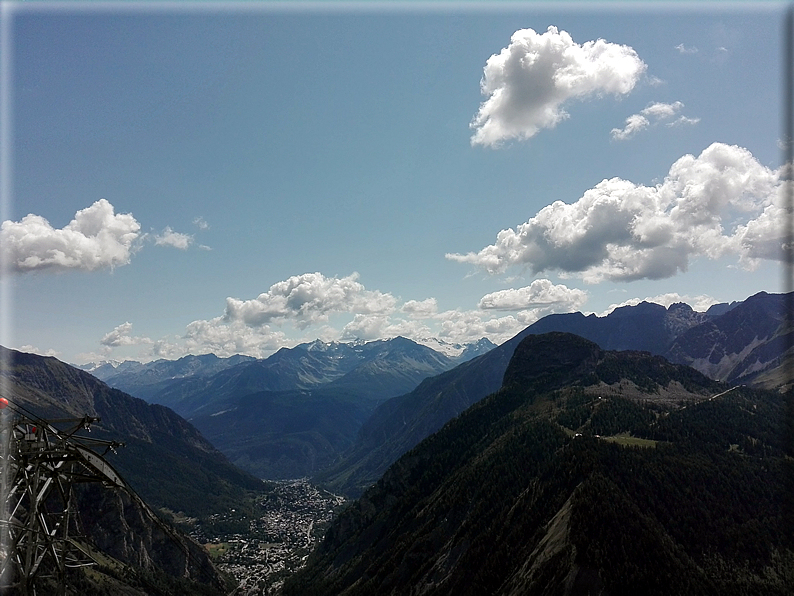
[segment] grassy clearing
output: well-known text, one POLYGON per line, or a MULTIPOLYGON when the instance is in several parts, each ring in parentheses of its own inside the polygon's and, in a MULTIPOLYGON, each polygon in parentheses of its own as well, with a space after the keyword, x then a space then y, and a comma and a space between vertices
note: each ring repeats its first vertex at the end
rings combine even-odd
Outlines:
POLYGON ((633 446, 655 448, 658 441, 634 437, 633 437, 628 433, 619 433, 621 434, 605 437, 601 437, 601 439, 619 444, 625 446, 633 446))
POLYGON ((217 560, 224 555, 230 550, 230 544, 226 542, 219 543, 209 543, 205 545, 210 555, 213 560, 217 560))

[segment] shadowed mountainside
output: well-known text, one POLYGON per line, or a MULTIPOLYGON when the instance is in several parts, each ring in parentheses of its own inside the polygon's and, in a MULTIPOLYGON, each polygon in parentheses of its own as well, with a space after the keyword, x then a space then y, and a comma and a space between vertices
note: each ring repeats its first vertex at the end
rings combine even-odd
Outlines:
POLYGON ((369 342, 366 359, 348 372, 332 381, 305 390, 255 392, 214 401, 211 408, 203 407, 191 420, 202 433, 225 453, 233 463, 262 478, 285 479, 311 475, 333 463, 345 450, 350 448, 361 426, 379 402, 413 388, 423 379, 449 367, 450 360, 437 352, 402 337, 382 342, 369 342))
POLYGON ((671 361, 691 366, 710 377, 733 383, 753 383, 757 377, 764 374, 770 375, 781 366, 792 332, 786 325, 786 298, 784 294, 769 294, 762 292, 747 299, 739 306, 720 316, 708 320, 681 333, 664 354, 671 361))
POLYGON ((533 594, 787 594, 794 581, 794 547, 781 504, 784 482, 782 441, 777 424, 784 405, 778 394, 741 387, 730 390, 695 371, 647 354, 606 352, 584 339, 567 334, 553 333, 525 338, 516 349, 500 390, 477 403, 399 459, 360 499, 338 517, 306 567, 285 584, 285 595, 422 594, 426 595, 533 594))

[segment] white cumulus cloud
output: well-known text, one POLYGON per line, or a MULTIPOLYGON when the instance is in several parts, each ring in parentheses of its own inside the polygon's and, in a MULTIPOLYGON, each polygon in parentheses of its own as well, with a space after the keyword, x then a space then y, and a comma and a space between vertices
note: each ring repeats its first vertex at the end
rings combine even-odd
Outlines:
POLYGON ((35 346, 28 344, 20 346, 18 350, 25 353, 31 353, 47 357, 56 357, 56 358, 60 356, 60 352, 53 349, 41 350, 35 346))
POLYGON ((4 221, 0 230, 0 239, 5 261, 10 271, 20 273, 44 270, 56 271, 75 270, 92 271, 103 268, 109 268, 129 264, 136 240, 140 237, 140 225, 131 214, 115 214, 113 205, 105 199, 100 199, 90 206, 77 212, 73 220, 62 229, 54 229, 44 217, 32 214, 26 215, 20 222, 4 221))
MULTIPOLYGON (((283 331, 274 331, 267 325, 250 326, 239 320, 228 321, 223 316, 208 320, 197 320, 188 324, 182 340, 182 354, 214 353, 220 357, 227 357, 237 354, 242 354, 258 357, 265 357, 290 343, 283 331)), ((156 352, 160 354, 170 353, 174 354, 179 352, 176 346, 166 342, 159 342, 155 346, 156 352)))
POLYGON ((257 326, 289 319, 295 322, 300 329, 321 321, 326 321, 329 315, 334 313, 387 314, 393 312, 397 301, 391 294, 367 290, 357 280, 359 274, 355 273, 343 278, 327 277, 320 273, 305 273, 272 285, 268 291, 261 294, 256 299, 242 300, 228 297, 224 321, 241 321, 250 326, 257 326))
POLYGON ((139 345, 143 344, 148 345, 155 343, 150 338, 144 337, 136 337, 131 335, 132 325, 129 321, 115 327, 115 328, 104 336, 100 341, 101 345, 112 348, 114 347, 139 345))
POLYGON ((193 243, 193 236, 186 234, 173 231, 170 226, 166 226, 163 232, 154 236, 154 241, 156 245, 163 246, 169 246, 183 250, 185 250, 193 243))
POLYGON ((493 318, 484 318, 482 312, 472 311, 451 310, 439 314, 440 324, 438 337, 451 343, 463 343, 475 341, 483 337, 487 337, 494 343, 499 344, 512 337, 535 320, 524 322, 516 314, 493 318))
POLYGON ((386 315, 374 314, 357 314, 351 322, 344 326, 340 335, 341 339, 346 341, 356 339, 371 340, 392 338, 400 336, 412 339, 427 337, 432 334, 429 328, 421 322, 413 320, 395 319, 386 315))
POLYGON ((677 101, 673 103, 669 103, 657 102, 650 105, 641 111, 641 114, 648 117, 652 117, 656 119, 662 119, 669 118, 677 114, 684 106, 683 102, 677 101))
POLYGON ((649 120, 644 116, 640 114, 635 114, 630 116, 626 119, 624 128, 620 129, 616 128, 612 129, 611 134, 612 138, 616 140, 626 140, 632 137, 638 132, 647 128, 650 124, 649 120))
POLYGON ((146 242, 153 241, 156 245, 172 247, 185 250, 193 243, 193 236, 177 232, 167 225, 160 234, 142 234, 139 222, 130 214, 116 214, 113 205, 105 199, 100 199, 90 206, 77 212, 73 220, 63 228, 57 230, 42 216, 29 214, 18 222, 4 221, 0 230, 0 246, 2 246, 4 263, 8 271, 18 273, 38 271, 59 271, 74 270, 91 271, 130 264, 131 256, 146 242))
POLYGON ((510 139, 527 140, 544 128, 552 128, 569 116, 563 106, 571 100, 606 94, 625 95, 632 90, 647 67, 631 47, 608 42, 602 39, 576 44, 568 33, 551 25, 545 33, 539 34, 531 29, 518 30, 512 36, 509 46, 487 60, 481 82, 481 92, 486 98, 469 126, 475 131, 471 139, 473 145, 497 146, 503 141, 510 139))
POLYGON ((587 300, 587 293, 578 289, 571 289, 562 284, 556 285, 547 279, 536 279, 528 286, 516 289, 507 289, 488 294, 479 301, 478 307, 483 310, 508 310, 513 311, 533 309, 545 309, 552 306, 557 312, 579 309, 587 300))
POLYGON ((434 318, 434 322, 438 324, 438 337, 446 341, 457 343, 473 342, 485 336, 497 345, 504 342, 544 316, 554 313, 565 313, 580 310, 587 300, 586 292, 561 285, 556 285, 546 279, 537 279, 524 288, 502 290, 485 295, 479 301, 478 310, 451 310, 438 313, 434 318), (515 311, 511 314, 502 316, 492 316, 491 311, 515 311))
POLYGON ((690 258, 701 257, 713 259, 735 254, 744 267, 751 268, 761 259, 782 259, 784 239, 780 216, 782 212, 782 184, 779 173, 760 164, 747 149, 715 142, 698 156, 687 155, 674 162, 663 182, 651 187, 616 178, 602 181, 572 204, 556 201, 519 226, 499 232, 495 243, 475 253, 446 255, 450 260, 473 264, 493 274, 504 272, 509 266, 527 266, 534 274, 551 269, 579 275, 587 282, 596 283, 604 280, 623 281, 667 278, 687 269, 690 258))
POLYGON ((401 308, 401 311, 411 317, 419 319, 432 317, 437 313, 438 307, 437 302, 435 298, 429 298, 422 301, 410 300, 405 302, 401 308))

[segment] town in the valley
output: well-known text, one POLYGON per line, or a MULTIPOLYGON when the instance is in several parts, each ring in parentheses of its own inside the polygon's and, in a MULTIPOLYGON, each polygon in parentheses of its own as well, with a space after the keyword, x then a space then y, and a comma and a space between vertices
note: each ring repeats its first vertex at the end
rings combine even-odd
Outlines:
POLYGON ((262 596, 276 594, 286 577, 302 566, 322 536, 324 529, 345 502, 345 498, 312 486, 307 479, 274 482, 274 489, 259 498, 257 503, 258 517, 247 520, 245 515, 233 509, 225 513, 214 515, 212 535, 197 523, 190 535, 206 546, 221 570, 231 575, 239 583, 234 596, 262 596))

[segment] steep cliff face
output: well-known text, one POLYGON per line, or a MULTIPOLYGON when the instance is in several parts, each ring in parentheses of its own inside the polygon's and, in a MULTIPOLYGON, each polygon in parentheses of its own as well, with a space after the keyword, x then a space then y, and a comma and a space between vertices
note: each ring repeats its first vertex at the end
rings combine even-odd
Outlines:
POLYGON ((133 494, 120 490, 109 489, 96 485, 87 485, 77 492, 78 508, 83 529, 99 550, 125 564, 151 572, 163 572, 168 575, 210 585, 218 589, 224 589, 224 582, 209 558, 205 549, 190 538, 156 517, 152 511, 133 494))

